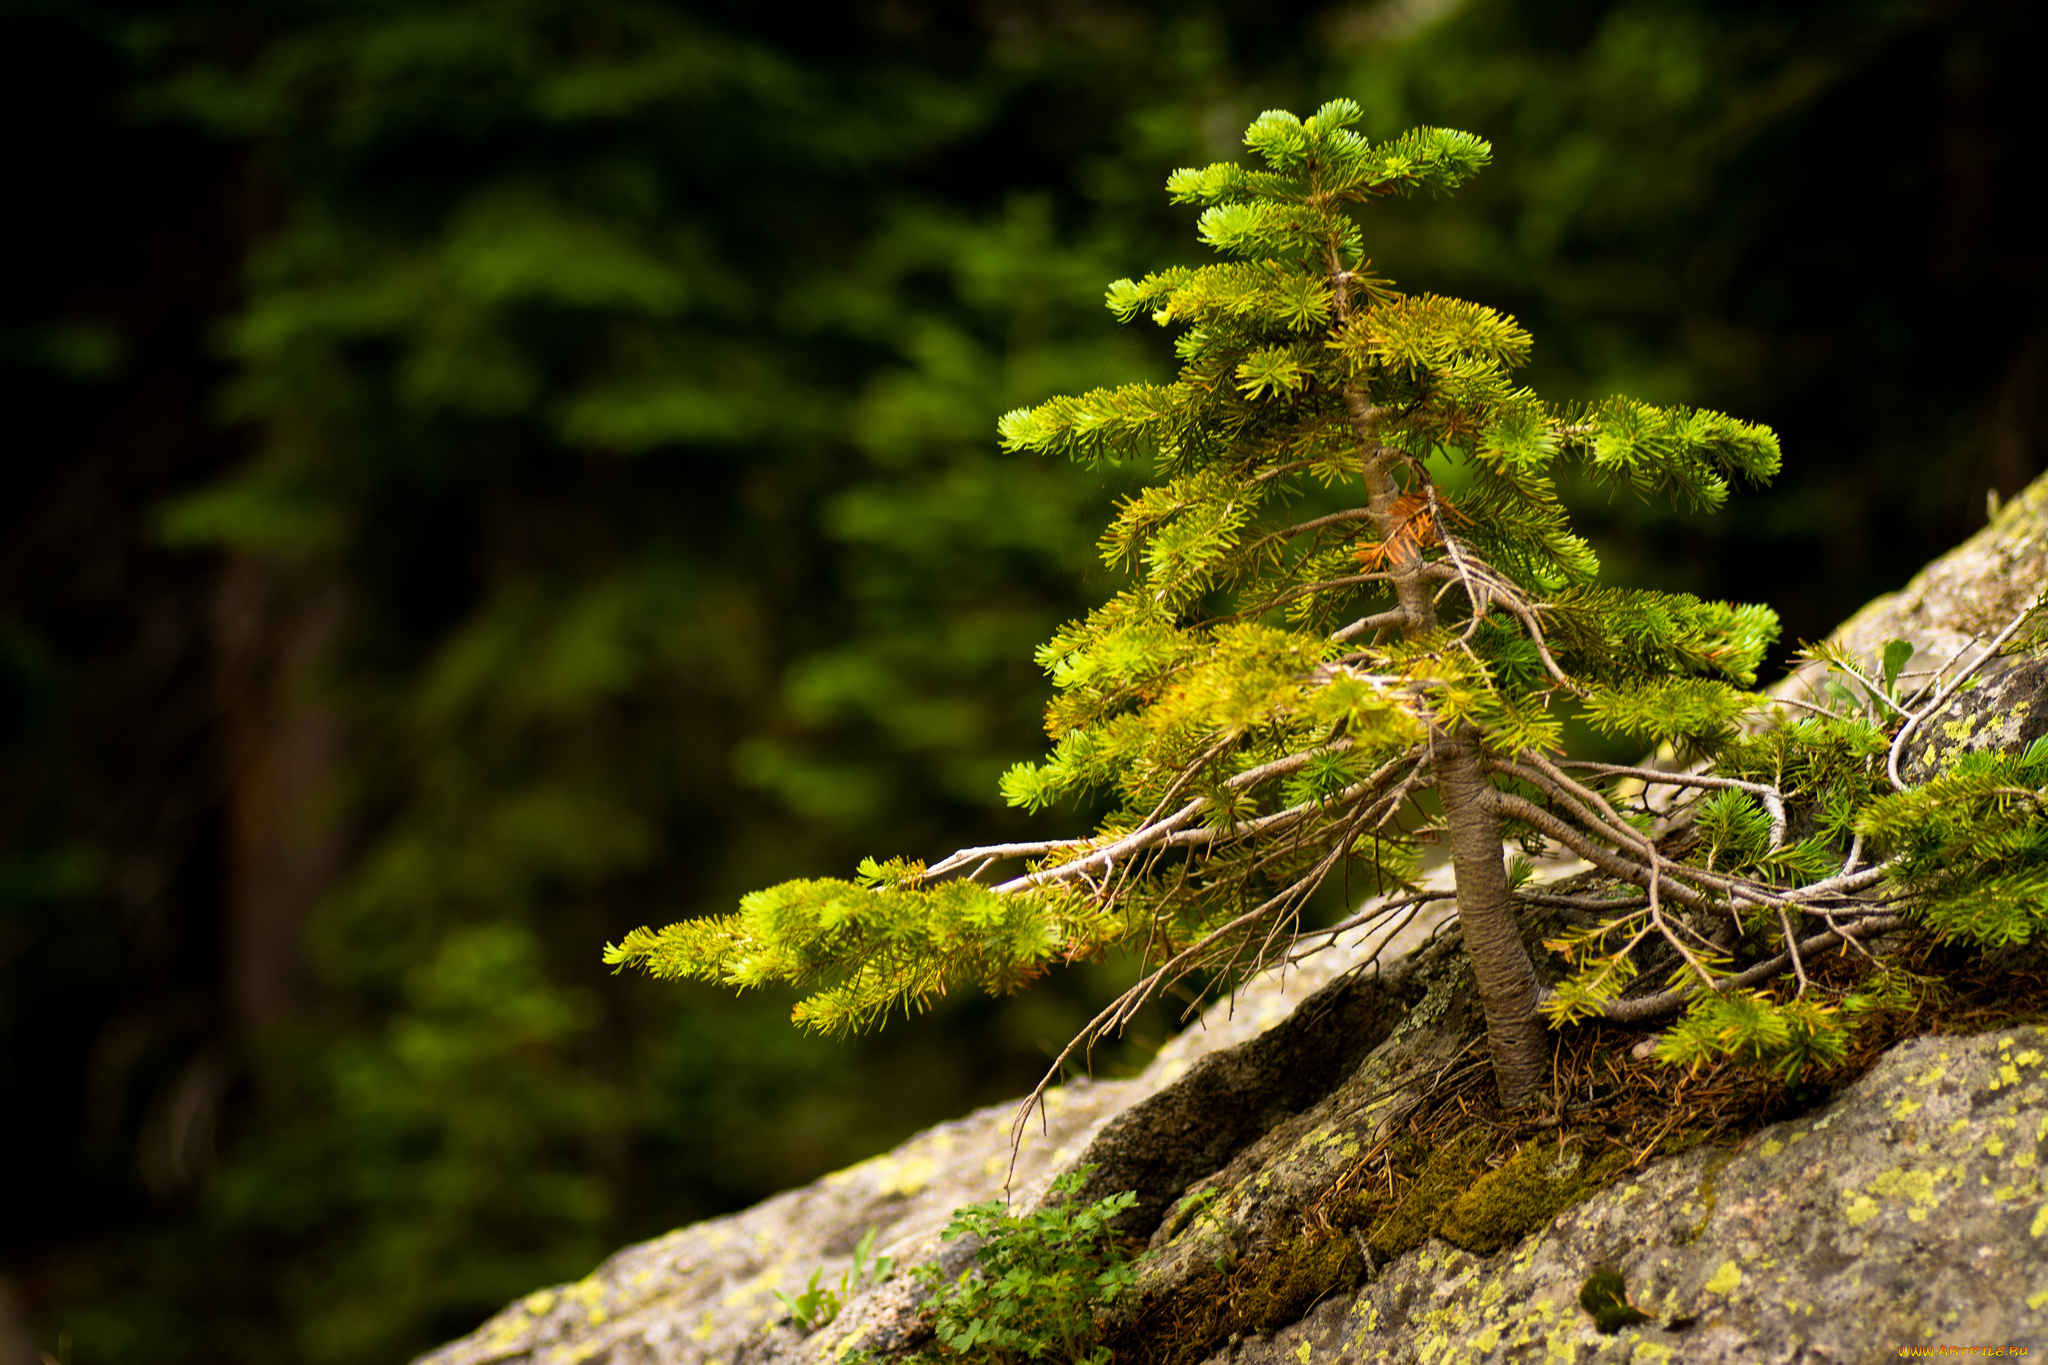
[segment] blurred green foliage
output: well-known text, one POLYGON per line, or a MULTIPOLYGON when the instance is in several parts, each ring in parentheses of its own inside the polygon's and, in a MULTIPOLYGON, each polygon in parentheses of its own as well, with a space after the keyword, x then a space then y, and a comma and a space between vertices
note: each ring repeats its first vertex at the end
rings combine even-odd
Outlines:
POLYGON ((1351 30, 1364 44, 1345 81, 1381 131, 1423 122, 1480 130, 1496 147, 1496 167, 1451 203, 1389 206, 1374 253, 1388 275, 1508 309, 1539 339, 1529 377, 1542 392, 1592 397, 1615 391, 1755 415, 1784 436, 1786 469, 1768 493, 1739 498, 1736 516, 1705 519, 1623 505, 1587 510, 1607 523, 1594 537, 1606 565, 1643 585, 1772 603, 1786 623, 1781 659, 1982 523, 1987 491, 2013 496, 2048 460, 2048 308, 2039 238, 2024 206, 2026 149, 2045 121, 2019 52, 2041 39, 2038 7, 1993 0, 1948 5, 1906 0, 1624 0, 1620 3, 1475 1, 1395 42, 1371 42, 1375 14, 1426 12, 1420 5, 1364 12, 1351 30))
POLYGON ((1102 977, 1010 1002, 951 1001, 917 1027, 855 1045, 801 1038, 784 1010, 605 976, 597 948, 638 922, 730 907, 739 892, 888 850, 944 849, 1009 831, 995 778, 1041 746, 1035 643, 1108 591, 1091 543, 1118 479, 996 454, 995 415, 1056 393, 1167 373, 1169 357, 1101 312, 1100 282, 1168 260, 1189 234, 1157 205, 1167 170, 1220 158, 1256 110, 1356 95, 1376 135, 1428 121, 1487 135, 1499 165, 1455 202, 1384 214, 1376 264, 1402 282, 1512 308, 1540 338, 1534 378, 1558 396, 1621 389, 1753 415, 1784 434, 1787 476, 1710 526, 1585 508, 1605 559, 1643 584, 1769 602, 1812 635, 1952 541, 1983 500, 2040 466, 2041 261, 2017 203, 2032 137, 2013 73, 2039 27, 2027 5, 1566 3, 844 5, 793 28, 759 7, 676 0, 324 0, 37 5, 1 9, 6 134, 23 190, 0 319, 0 375, 18 448, 0 518, 0 1075, 16 1201, 0 1242, 47 1339, 70 1330, 78 1361, 392 1360, 460 1331, 524 1290, 582 1273, 619 1242, 746 1203, 1028 1084, 1102 977), (338 593, 345 626, 318 670, 295 684, 345 719, 348 760, 321 806, 350 851, 309 932, 317 994, 297 1017, 253 1032, 225 1014, 222 807, 234 779, 207 660, 223 563, 338 593), (214 1136, 151 1158, 183 1095, 216 1100, 214 1136))

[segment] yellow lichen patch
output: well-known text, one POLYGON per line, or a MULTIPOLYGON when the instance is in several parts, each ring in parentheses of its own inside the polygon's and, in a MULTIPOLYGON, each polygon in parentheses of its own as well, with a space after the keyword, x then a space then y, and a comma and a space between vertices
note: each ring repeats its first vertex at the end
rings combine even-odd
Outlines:
POLYGON ((691 1333, 691 1338, 699 1342, 709 1340, 715 1329, 715 1314, 710 1310, 706 1310, 699 1324, 691 1333))
POLYGON ((1641 1341, 1636 1344, 1629 1358, 1631 1365, 1653 1365, 1673 1359, 1675 1353, 1671 1347, 1658 1343, 1647 1341, 1641 1341))
POLYGON ((2043 1055, 2040 1051, 2030 1048, 2018 1054, 2012 1059, 2017 1066, 2036 1065, 2043 1061, 2043 1055))
POLYGON ((938 1164, 931 1156, 917 1154, 905 1158, 886 1174, 879 1184, 879 1189, 882 1194, 914 1195, 929 1185, 938 1173, 938 1164))
POLYGON ((2038 1211, 2030 1227, 2030 1236, 2037 1239, 2048 1233, 2048 1203, 2044 1203, 2038 1211))
POLYGON ((1910 1171, 1894 1169, 1881 1173, 1866 1186, 1870 1193, 1886 1199, 1904 1198, 1917 1206, 1930 1206, 1936 1202, 1936 1172, 1921 1170, 1910 1171))
POLYGON ((1320 1147, 1336 1147, 1340 1157, 1347 1160, 1355 1158, 1360 1150, 1356 1136, 1349 1132, 1326 1127, 1317 1130, 1309 1139, 1310 1143, 1320 1147))
POLYGON ((2048 1289, 2029 1295, 2025 1301, 2029 1309, 2035 1311, 2040 1311, 2044 1305, 2048 1305, 2048 1289))
POLYGON ((1706 1292, 1724 1296, 1731 1294, 1741 1284, 1743 1276, 1739 1266, 1734 1260, 1728 1260, 1723 1263, 1716 1272, 1703 1286, 1706 1292))
POLYGON ((1985 1144, 1984 1151, 1988 1156, 1997 1157, 2003 1154, 2005 1147, 2003 1139, 1994 1135, 1985 1144))
POLYGON ((720 1302, 723 1307, 736 1307, 771 1293, 774 1288, 774 1272, 770 1270, 758 1274, 723 1296, 720 1302))
POLYGON ((606 1304, 606 1286, 594 1277, 587 1277, 562 1291, 562 1300, 580 1305, 585 1311, 586 1321, 591 1325, 598 1325, 608 1320, 610 1313, 606 1304))
POLYGON ((1923 1107, 1919 1102, 1910 1098, 1906 1098, 1900 1101, 1894 1112, 1898 1117, 1903 1118, 1919 1111, 1923 1107))
POLYGON ((551 1310, 558 1298, 554 1290, 542 1289, 529 1294, 521 1303, 526 1312, 536 1317, 544 1315, 551 1310))
POLYGON ((1785 1144, 1773 1138, 1765 1141, 1762 1145, 1760 1151, 1761 1156, 1766 1159, 1774 1157, 1784 1150, 1785 1144))
POLYGON ((530 1322, 515 1314, 506 1313, 501 1315, 487 1326, 483 1343, 488 1354, 493 1358, 509 1355, 516 1349, 529 1342, 530 1322))
POLYGON ((1867 1195, 1858 1194, 1851 1202, 1846 1212, 1847 1219, 1852 1227, 1860 1227, 1872 1220, 1878 1213, 1878 1204, 1867 1195))

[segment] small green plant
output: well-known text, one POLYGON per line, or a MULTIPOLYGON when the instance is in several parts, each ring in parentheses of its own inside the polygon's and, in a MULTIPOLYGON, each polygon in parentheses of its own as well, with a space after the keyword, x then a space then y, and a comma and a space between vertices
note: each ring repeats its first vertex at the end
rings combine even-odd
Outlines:
POLYGON ((877 1257, 870 1265, 869 1257, 877 1230, 871 1227, 855 1247, 852 1267, 842 1275, 836 1289, 819 1285, 824 1269, 814 1271, 805 1290, 793 1298, 776 1290, 776 1295, 799 1330, 809 1333, 833 1321, 848 1301, 857 1294, 886 1280, 893 1271, 894 1260, 888 1256, 877 1257))
POLYGON ((1134 1193, 1125 1192, 1082 1206, 1071 1202, 1092 1167, 1084 1167, 1054 1181, 1052 1202, 1026 1215, 1011 1214, 1001 1199, 957 1209, 941 1240, 972 1236, 982 1242, 976 1265, 949 1283, 937 1267, 918 1267, 911 1275, 932 1292, 922 1306, 933 1318, 942 1356, 998 1365, 1025 1359, 1106 1365, 1111 1351, 1101 1344, 1096 1313, 1133 1289, 1137 1271, 1110 1224, 1137 1201, 1134 1193))
POLYGON ((1838 715, 1858 718, 1889 727, 1907 715, 1907 690, 1900 687, 1905 666, 1917 650, 1909 640, 1893 638, 1883 644, 1875 677, 1864 669, 1852 653, 1841 643, 1830 641, 1808 646, 1801 652, 1804 659, 1824 664, 1828 672, 1818 688, 1830 711, 1838 715))

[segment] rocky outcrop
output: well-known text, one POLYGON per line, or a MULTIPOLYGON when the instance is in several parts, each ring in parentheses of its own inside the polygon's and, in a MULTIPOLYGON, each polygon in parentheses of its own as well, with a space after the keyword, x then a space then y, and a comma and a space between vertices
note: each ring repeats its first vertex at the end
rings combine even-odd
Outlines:
MULTIPOLYGON (((805 1338, 786 1322, 772 1291, 797 1292, 815 1269, 836 1280, 865 1232, 903 1267, 936 1258, 963 1264, 971 1249, 937 1241, 952 1209, 1002 1192, 1031 1202, 1062 1169, 1096 1163, 1090 1191, 1137 1190, 1130 1230, 1152 1239, 1141 1284, 1153 1305, 1188 1296, 1233 1261, 1287 1268, 1257 1312, 1205 1352, 1211 1362, 1418 1361, 1864 1361, 1919 1347, 1988 1348, 2048 1341, 2048 1031, 2032 1026, 1905 1041, 1828 1103, 1727 1146, 1699 1145, 1610 1181, 1567 1143, 1529 1146, 1515 1176, 1543 1196, 1519 1205, 1459 1196, 1410 1236, 1328 1217, 1327 1193, 1418 1096, 1463 1065, 1480 1028, 1453 927, 1421 924, 1392 945, 1357 940, 1252 983, 1166 1047, 1139 1078, 1058 1088, 1012 1154, 1009 1109, 988 1109, 922 1133, 897 1150, 756 1206, 622 1251, 579 1283, 536 1291, 421 1365, 568 1362, 824 1362, 858 1345, 884 1355, 918 1343, 915 1293, 901 1276, 857 1298, 833 1324, 805 1338), (1339 1232, 1314 1244, 1292 1242, 1309 1210, 1339 1232), (1385 969, 1356 970, 1384 947, 1385 969)), ((1839 638, 1866 657, 1901 636, 1937 663, 2000 628, 2048 582, 2048 479, 2009 504, 1993 526, 1845 624, 1839 638)), ((1963 697, 2003 699, 1935 718, 1913 762, 1944 762, 1948 748, 2014 744, 2048 703, 1997 679, 2025 672, 2015 664, 1963 697)), ((1144 1340, 1142 1317, 1122 1324, 1125 1340, 1144 1340)))
POLYGON ((2048 1205, 2041 1165, 2048 1152, 2048 1029, 2026 1027, 1964 1038, 1927 1038, 1901 1044, 1824 1111, 1756 1133, 1733 1150, 1699 1147, 1602 1191, 1513 1248, 1482 1257, 1433 1239, 1388 1268, 1363 1289, 1329 1297, 1297 1323, 1226 1349, 1212 1359, 1246 1365, 1300 1365, 1333 1360, 1646 1362, 1724 1363, 1870 1361, 1899 1356, 1904 1348, 2026 1346, 2048 1340, 2048 1205), (1617 1271, 1627 1300, 1647 1319, 1605 1334, 1580 1299, 1590 1277, 1617 1271))

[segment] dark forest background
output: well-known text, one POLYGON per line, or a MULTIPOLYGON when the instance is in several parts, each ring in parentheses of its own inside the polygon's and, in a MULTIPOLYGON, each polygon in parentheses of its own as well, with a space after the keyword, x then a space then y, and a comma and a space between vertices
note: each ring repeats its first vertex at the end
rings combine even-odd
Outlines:
POLYGON ((998 772, 1039 747, 1036 642, 1109 590, 1090 547, 1115 492, 1090 475, 996 452, 996 415, 1053 393, 1169 373, 1161 335, 1116 327, 1100 303, 1106 281, 1193 256, 1192 214, 1164 204, 1167 171, 1228 156, 1253 113, 1354 95, 1377 136, 1429 121, 1491 138, 1496 166, 1459 199, 1388 207, 1371 227, 1377 267, 1400 282, 1508 307, 1535 331, 1540 390, 1703 403, 1779 429, 1787 472, 1711 521, 1586 500, 1579 513, 1617 579, 1774 604, 1792 642, 1813 637, 1967 533, 2048 463, 2048 330, 2038 194, 2044 8, 2027 0, 1388 0, 1384 3, 855 0, 803 19, 762 4, 643 0, 10 0, 0 7, 0 173, 7 183, 0 355, 0 1363, 398 1362, 630 1240, 735 1208, 886 1147, 924 1124, 1025 1090, 1105 987, 1085 972, 1011 1001, 962 1000, 853 1044, 797 1036, 782 998, 735 999, 604 974, 599 948, 633 925, 723 910, 756 885, 1021 830, 993 796, 998 772))

